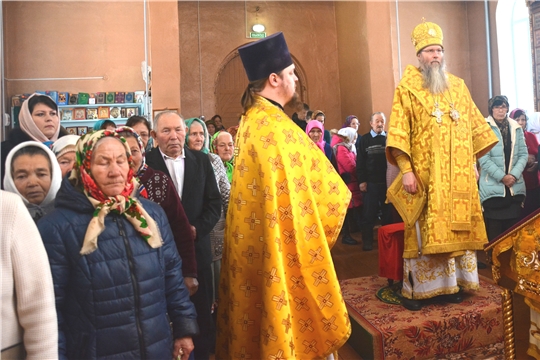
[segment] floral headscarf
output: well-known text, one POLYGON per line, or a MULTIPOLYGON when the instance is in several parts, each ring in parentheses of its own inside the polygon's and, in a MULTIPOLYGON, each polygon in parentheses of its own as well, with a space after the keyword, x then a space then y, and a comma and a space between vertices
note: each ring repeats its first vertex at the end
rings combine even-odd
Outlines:
POLYGON ((320 140, 316 143, 319 148, 324 152, 325 150, 324 131, 324 127, 322 123, 320 121, 316 120, 312 120, 307 123, 306 128, 306 133, 309 137, 309 134, 313 128, 316 128, 321 130, 321 135, 320 140))
MULTIPOLYGON (((19 116, 19 124, 21 129, 29 136, 34 140, 38 142, 44 143, 46 146, 50 147, 54 141, 56 141, 58 138, 60 130, 60 119, 55 133, 50 139, 45 136, 37 126, 34 121, 30 112, 29 107, 29 101, 32 97, 37 96, 48 96, 46 95, 34 93, 22 104, 19 116)), ((55 101, 51 99, 51 101, 55 101)))
MULTIPOLYGON (((225 166, 227 175, 230 184, 231 182, 232 184, 232 179, 234 167, 234 161, 235 157, 233 152, 233 157, 228 161, 224 161, 222 160, 225 166)), ((221 131, 217 131, 211 139, 210 149, 212 153, 217 154, 218 154, 217 149, 217 139, 219 135, 223 133, 227 133, 226 131, 222 130, 221 131)), ((233 140, 234 142, 234 137, 233 140)))
POLYGON ((187 146, 189 147, 189 139, 190 129, 193 122, 198 122, 203 127, 204 135, 203 147, 200 151, 204 153, 204 154, 208 154, 209 150, 209 136, 208 131, 206 125, 204 121, 198 118, 190 118, 186 120, 185 119, 186 129, 186 139, 185 141, 187 146))
MULTIPOLYGON (((126 126, 120 126, 115 129, 118 134, 125 132, 131 133, 136 140, 142 155, 142 162, 140 167, 136 171, 135 176, 139 179, 141 179, 148 167, 145 161, 145 154, 146 152, 141 138, 137 132, 133 128, 126 126)), ((139 181, 139 194, 145 198, 148 198, 148 194, 146 189, 143 183, 139 181)))
POLYGON ((139 184, 130 166, 125 186, 121 194, 112 197, 106 196, 98 186, 92 176, 90 169, 92 158, 92 154, 98 141, 106 137, 112 137, 120 140, 128 155, 129 164, 132 164, 131 154, 125 140, 119 136, 116 132, 107 130, 100 130, 82 136, 76 146, 76 154, 77 162, 69 178, 76 181, 95 209, 92 219, 88 225, 80 255, 87 255, 96 250, 98 238, 105 228, 104 219, 112 211, 122 215, 133 225, 135 229, 148 243, 153 249, 162 246, 162 240, 157 226, 155 222, 141 205, 135 196, 139 184))

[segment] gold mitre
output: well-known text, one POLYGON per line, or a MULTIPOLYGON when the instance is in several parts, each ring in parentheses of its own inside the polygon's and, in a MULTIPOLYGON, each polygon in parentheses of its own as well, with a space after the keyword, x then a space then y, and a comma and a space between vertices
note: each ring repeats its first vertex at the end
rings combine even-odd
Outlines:
POLYGON ((426 22, 423 17, 422 23, 416 26, 413 31, 411 37, 412 42, 415 47, 417 55, 423 48, 432 45, 439 45, 443 48, 443 34, 441 28, 437 24, 430 22, 426 22))

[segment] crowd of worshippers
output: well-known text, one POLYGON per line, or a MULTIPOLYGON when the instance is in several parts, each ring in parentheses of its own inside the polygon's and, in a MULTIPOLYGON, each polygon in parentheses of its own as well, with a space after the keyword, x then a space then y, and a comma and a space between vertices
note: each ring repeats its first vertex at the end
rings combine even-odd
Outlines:
MULTIPOLYGON (((219 114, 206 121, 200 118, 183 119, 177 112, 168 111, 158 114, 151 125, 145 117, 133 116, 120 128, 110 120, 95 122, 94 131, 82 136, 70 135, 60 126, 57 104, 46 95, 35 94, 23 103, 19 118, 20 126, 12 130, 1 145, 3 190, 20 196, 28 212, 16 226, 28 227, 27 246, 21 252, 33 255, 23 271, 42 274, 40 284, 17 297, 38 297, 50 311, 40 319, 50 338, 35 339, 37 346, 25 346, 28 353, 35 351, 41 358, 56 358, 55 354, 45 352, 43 344, 57 344, 68 358, 90 358, 118 354, 146 353, 149 358, 168 358, 172 347, 186 359, 191 355, 198 359, 208 359, 214 348, 217 299, 225 225, 234 166, 236 125, 226 130, 219 114), (135 314, 115 311, 124 302, 135 302, 142 311, 135 314), (83 346, 95 342, 96 336, 114 339, 103 348, 83 346), (97 323, 108 330, 97 333, 92 325, 97 323), (30 218, 37 224, 38 233, 29 226, 30 218), (143 345, 129 338, 144 337, 143 345), (130 241, 140 237, 145 241, 130 241)), ((363 251, 373 250, 374 226, 400 222, 399 214, 386 201, 386 191, 400 170, 386 161, 386 118, 383 112, 375 112, 368 121, 371 128, 365 135, 358 135, 360 120, 355 115, 348 115, 340 129, 325 130, 326 115, 320 110, 310 110, 307 103, 291 117, 333 164, 352 194, 341 235, 342 243, 353 246, 359 243, 350 233, 360 232, 363 251)), ((538 164, 539 138, 527 130, 528 115, 521 109, 511 110, 506 96, 496 96, 490 100, 487 121, 500 141, 478 164, 477 179, 488 237, 490 241, 540 206, 540 190, 538 164)), ((12 198, 2 192, 5 203, 12 198)))

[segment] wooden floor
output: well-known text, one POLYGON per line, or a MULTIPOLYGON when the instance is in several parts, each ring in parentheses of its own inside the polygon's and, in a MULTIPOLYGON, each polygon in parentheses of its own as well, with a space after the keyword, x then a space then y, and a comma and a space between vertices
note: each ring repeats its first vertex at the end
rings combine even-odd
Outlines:
MULTIPOLYGON (((373 251, 366 252, 362 251, 361 243, 358 245, 344 245, 339 240, 332 250, 333 259, 339 280, 375 275, 378 273, 378 251, 376 247, 373 251)), ((530 321, 529 308, 524 302, 523 296, 518 295, 514 295, 514 326, 516 337, 516 359, 520 360, 535 359, 525 354, 528 347, 528 333, 530 321)), ((361 357, 354 351, 350 345, 346 344, 339 352, 340 359, 361 359, 361 357)), ((492 279, 491 268, 479 270, 480 274, 492 279)), ((351 235, 357 240, 361 241, 361 233, 355 233, 351 235)), ((485 259, 485 253, 478 253, 479 260, 485 259)), ((375 238, 374 244, 377 243, 375 238)))

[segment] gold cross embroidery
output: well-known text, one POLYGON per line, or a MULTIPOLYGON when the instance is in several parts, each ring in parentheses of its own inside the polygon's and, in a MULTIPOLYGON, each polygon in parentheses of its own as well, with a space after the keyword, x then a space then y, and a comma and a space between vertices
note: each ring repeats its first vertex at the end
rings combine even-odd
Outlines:
POLYGON ((273 139, 274 133, 269 133, 268 136, 263 136, 259 139, 263 142, 263 148, 266 149, 271 145, 275 146, 278 143, 273 139))
POLYGON ((321 302, 320 303, 319 308, 322 310, 325 306, 330 307, 334 306, 333 305, 333 304, 329 299, 331 298, 331 294, 329 293, 327 293, 323 299, 323 297, 319 295, 317 296, 317 300, 321 302))
POLYGON ((279 338, 277 336, 273 334, 274 330, 273 326, 269 326, 269 327, 263 334, 263 340, 266 346, 267 345, 268 345, 269 340, 274 341, 275 341, 279 338))
POLYGON ((304 216, 305 216, 306 213, 310 214, 310 215, 314 213, 314 212, 311 208, 312 201, 308 199, 305 203, 304 203, 300 201, 299 203, 301 210, 301 215, 304 216))
POLYGON ((274 266, 270 272, 266 271, 264 273, 264 277, 267 278, 266 286, 271 287, 272 284, 275 283, 279 283, 280 281, 280 277, 276 276, 277 270, 274 266))
MULTIPOLYGON (((251 285, 251 281, 247 279, 245 284, 240 286, 240 290, 245 291, 245 297, 250 297, 251 293, 257 291, 257 287, 251 285)), ((247 314, 246 315, 247 317, 247 314)))
POLYGON ((312 277, 314 277, 315 278, 314 285, 317 286, 322 282, 322 283, 326 284, 330 281, 324 276, 327 274, 326 270, 322 269, 320 273, 314 272, 312 273, 312 277))
POLYGON ((300 154, 301 153, 297 152, 294 154, 289 154, 289 155, 291 162, 291 168, 293 168, 296 166, 300 167, 302 166, 302 162, 300 160, 300 154))
POLYGON ((306 179, 305 176, 302 176, 302 177, 298 179, 294 178, 293 181, 295 183, 296 187, 295 186, 295 191, 298 192, 301 190, 307 190, 307 186, 305 184, 306 179))
POLYGON ((304 226, 304 230, 306 233, 306 241, 308 241, 312 238, 318 238, 319 236, 319 235, 316 231, 317 225, 313 223, 311 227, 304 226))
POLYGON ((321 261, 325 258, 319 253, 323 250, 322 249, 320 246, 315 252, 313 249, 310 249, 308 253, 312 256, 310 263, 311 264, 312 264, 317 260, 321 261))
MULTIPOLYGON (((305 297, 301 299, 297 297, 295 297, 294 300, 297 304, 296 308, 294 309, 298 310, 298 311, 303 309, 308 310, 310 309, 308 305, 307 306, 308 299, 305 297)), ((309 322, 308 326, 310 325, 312 321, 310 319, 309 322)), ((301 331, 303 332, 302 329, 301 331)))
POLYGON ((300 326, 301 324, 300 332, 304 332, 307 330, 313 331, 313 327, 311 325, 313 321, 311 319, 305 320, 300 319, 299 322, 300 326))
POLYGON ((274 158, 270 157, 269 156, 268 160, 272 166, 272 171, 276 171, 276 169, 284 169, 284 166, 282 162, 282 157, 283 156, 279 155, 274 158))
POLYGON ((243 251, 242 254, 242 256, 247 258, 249 264, 251 264, 253 263, 253 259, 256 259, 260 257, 260 254, 255 252, 253 246, 249 246, 247 251, 243 251))
POLYGON ((254 230, 256 225, 260 225, 260 220, 256 218, 256 216, 255 212, 251 212, 251 217, 247 218, 244 219, 244 222, 250 224, 250 230, 254 230))
POLYGON ((245 313, 242 318, 237 320, 237 324, 241 324, 242 326, 243 331, 247 331, 249 326, 253 325, 254 321, 253 320, 249 320, 249 317, 247 313, 245 313))
POLYGON ((285 298, 285 292, 283 291, 282 290, 280 296, 274 295, 273 294, 272 301, 276 302, 276 310, 281 310, 282 307, 287 305, 287 302, 285 298))
POLYGON ((281 214, 280 219, 282 221, 283 221, 288 218, 288 219, 293 220, 292 208, 292 204, 289 204, 289 206, 285 208, 281 206, 278 208, 281 214))
POLYGON ((299 287, 304 290, 305 286, 303 282, 303 276, 301 276, 298 278, 294 277, 296 276, 291 276, 291 281, 292 281, 294 285, 292 287, 293 290, 299 287))

